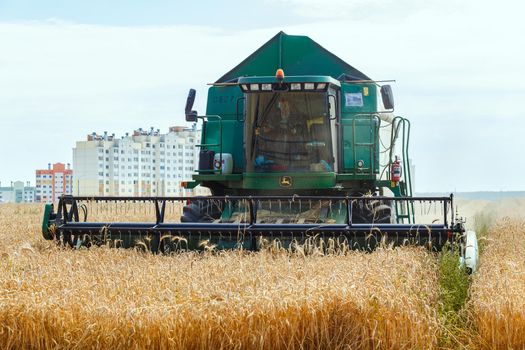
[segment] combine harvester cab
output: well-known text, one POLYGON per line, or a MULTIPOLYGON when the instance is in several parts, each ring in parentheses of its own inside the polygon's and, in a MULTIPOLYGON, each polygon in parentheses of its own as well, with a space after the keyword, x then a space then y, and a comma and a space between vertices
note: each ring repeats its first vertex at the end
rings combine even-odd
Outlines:
POLYGON ((316 245, 324 250, 339 249, 356 249, 371 250, 382 244, 403 245, 412 244, 425 246, 432 250, 440 250, 448 243, 459 243, 462 262, 473 272, 477 266, 477 243, 474 231, 465 232, 463 223, 454 217, 452 197, 413 197, 409 153, 410 121, 394 114, 394 100, 390 86, 370 78, 305 36, 290 36, 281 32, 209 87, 206 115, 200 115, 192 109, 196 91, 190 90, 185 110, 187 122, 201 124, 201 137, 199 167, 192 180, 182 184, 189 190, 201 185, 212 191, 209 197, 104 197, 100 196, 62 197, 56 207, 46 206, 43 227, 44 237, 76 246, 109 242, 121 247, 142 246, 154 251, 239 248, 256 251, 271 244, 291 249, 316 245), (128 210, 133 211, 132 220, 113 222, 112 217, 123 217, 128 210))

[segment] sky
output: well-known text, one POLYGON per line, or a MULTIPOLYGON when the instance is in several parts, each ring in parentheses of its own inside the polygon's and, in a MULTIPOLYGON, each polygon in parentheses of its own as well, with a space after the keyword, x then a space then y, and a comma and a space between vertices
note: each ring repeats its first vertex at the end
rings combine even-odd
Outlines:
POLYGON ((520 104, 525 101, 525 22, 522 18, 525 6, 522 1, 384 0, 315 0, 212 1, 98 0, 0 0, 0 179, 2 186, 16 180, 35 182, 34 170, 55 162, 72 163, 72 147, 89 133, 106 131, 120 136, 135 129, 153 127, 166 133, 169 126, 185 124, 183 111, 188 89, 197 89, 195 109, 204 114, 208 83, 215 81, 281 30, 290 35, 306 35, 375 80, 392 79, 397 113, 410 119, 412 126, 409 152, 416 167, 416 192, 525 190, 521 177, 525 172, 525 109, 520 104))

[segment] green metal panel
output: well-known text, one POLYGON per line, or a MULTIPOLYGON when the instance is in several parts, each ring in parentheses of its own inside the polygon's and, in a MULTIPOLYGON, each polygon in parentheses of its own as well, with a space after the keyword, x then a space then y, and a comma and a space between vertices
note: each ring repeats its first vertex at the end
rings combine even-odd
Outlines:
MULTIPOLYGON (((233 86, 213 86, 209 88, 206 115, 211 116, 203 124, 201 142, 203 144, 214 144, 218 145, 222 144, 222 152, 232 154, 234 164, 233 171, 240 174, 244 169, 244 154, 243 149, 244 135, 243 130, 244 126, 242 119, 244 108, 244 103, 243 94, 238 85, 233 86)), ((203 147, 212 150, 217 153, 221 150, 220 146, 203 147)))
POLYGON ((313 173, 244 173, 244 189, 266 189, 270 190, 277 189, 287 190, 292 189, 327 189, 335 187, 335 173, 331 172, 324 173, 317 172, 313 173), (286 186, 282 186, 282 178, 288 176, 290 185, 286 186))
POLYGON ((379 172, 379 137, 378 132, 379 122, 378 118, 373 115, 378 111, 377 86, 372 83, 351 83, 345 82, 341 84, 341 116, 343 163, 343 172, 348 173, 359 178, 364 177, 375 177, 379 172), (362 169, 357 166, 360 159, 363 163, 362 169))
MULTIPOLYGON (((244 169, 244 157, 243 138, 244 125, 242 122, 235 120, 209 120, 203 123, 203 135, 202 144, 213 144, 220 145, 222 142, 222 153, 228 153, 232 154, 233 162, 234 163, 233 170, 234 173, 241 173, 244 169), (221 127, 222 129, 222 138, 221 135, 221 127)), ((221 152, 221 146, 204 147, 217 153, 221 152)))
POLYGON ((200 175, 195 175, 194 178, 199 181, 208 181, 212 180, 229 181, 242 181, 244 175, 240 174, 198 174, 200 175))
POLYGON ((219 115, 223 119, 237 119, 237 110, 240 114, 240 118, 242 116, 244 105, 243 93, 238 85, 231 86, 213 86, 209 88, 208 93, 206 115, 219 115))
POLYGON ((217 83, 230 81, 245 76, 274 76, 277 69, 283 68, 285 75, 319 75, 330 76, 336 79, 343 73, 353 78, 363 80, 371 80, 366 75, 348 64, 318 44, 307 36, 300 36, 288 35, 283 32, 280 32, 229 72, 216 81, 217 83))
MULTIPOLYGON (((362 184, 364 180, 365 181, 374 181, 375 183, 376 178, 375 174, 370 175, 364 174, 342 173, 338 173, 336 176, 336 181, 345 183, 348 185, 352 182, 362 184)), ((346 187, 350 187, 352 186, 343 186, 346 187)))
POLYGON ((193 175, 193 180, 194 178, 196 184, 205 182, 214 181, 222 183, 226 188, 233 189, 238 189, 242 188, 243 181, 243 174, 220 174, 203 174, 193 175))
POLYGON ((41 228, 42 228, 42 233, 45 239, 53 239, 53 236, 49 229, 48 224, 49 226, 49 217, 53 207, 52 204, 46 204, 44 208, 44 215, 41 228))
POLYGON ((377 100, 377 87, 375 84, 351 83, 341 83, 341 102, 343 118, 349 115, 347 113, 375 113, 378 111, 377 100))
POLYGON ((378 130, 379 124, 377 118, 369 116, 356 116, 349 119, 345 119, 341 120, 343 149, 343 172, 358 175, 371 175, 378 174, 379 170, 378 139, 378 130), (361 167, 357 166, 360 161, 363 163, 361 167))

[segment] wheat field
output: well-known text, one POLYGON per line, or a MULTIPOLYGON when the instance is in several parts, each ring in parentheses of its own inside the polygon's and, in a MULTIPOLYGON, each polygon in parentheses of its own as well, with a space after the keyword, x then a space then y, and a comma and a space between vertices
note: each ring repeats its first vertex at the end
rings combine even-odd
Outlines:
MULTIPOLYGON (((319 254, 305 256, 270 250, 258 253, 236 252, 206 253, 186 253, 163 256, 132 250, 112 249, 106 246, 75 250, 63 248, 42 239, 39 228, 42 212, 41 205, 4 205, 0 208, 0 349, 97 348, 269 349, 434 349, 443 347, 442 337, 450 332, 441 313, 438 257, 422 248, 410 247, 377 250, 372 253, 354 252, 323 256, 319 254)), ((479 273, 473 277, 469 292, 470 298, 463 313, 465 318, 461 348, 525 348, 524 304, 525 282, 523 259, 523 221, 507 219, 494 226, 487 237, 479 273), (501 237, 516 243, 511 245, 502 243, 501 237)))
POLYGON ((42 240, 38 228, 42 208, 36 206, 14 206, 2 205, 0 216, 1 237, 0 302, 0 344, 1 348, 206 348, 348 348, 367 349, 432 348, 437 345, 440 328, 436 307, 437 299, 435 258, 422 248, 385 249, 369 254, 353 252, 344 256, 293 256, 282 253, 253 253, 231 252, 213 255, 187 253, 168 256, 157 256, 132 250, 121 250, 104 247, 73 251, 42 240))
POLYGON ((471 322, 477 333, 477 347, 488 349, 525 349, 525 221, 506 218, 498 222, 491 230, 484 242, 485 246, 478 273, 473 278, 470 301, 467 305, 470 312, 471 322))

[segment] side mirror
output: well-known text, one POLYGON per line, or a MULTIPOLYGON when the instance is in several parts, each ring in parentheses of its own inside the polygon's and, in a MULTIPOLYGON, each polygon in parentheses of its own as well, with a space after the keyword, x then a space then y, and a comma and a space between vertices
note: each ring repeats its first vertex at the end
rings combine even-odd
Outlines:
POLYGON ((190 89, 188 95, 186 103, 185 110, 186 121, 189 122, 195 122, 198 114, 197 111, 192 110, 196 94, 196 90, 194 89, 190 89))
POLYGON ((383 85, 380 90, 384 107, 389 110, 393 110, 394 108, 394 99, 392 89, 390 85, 383 85))

